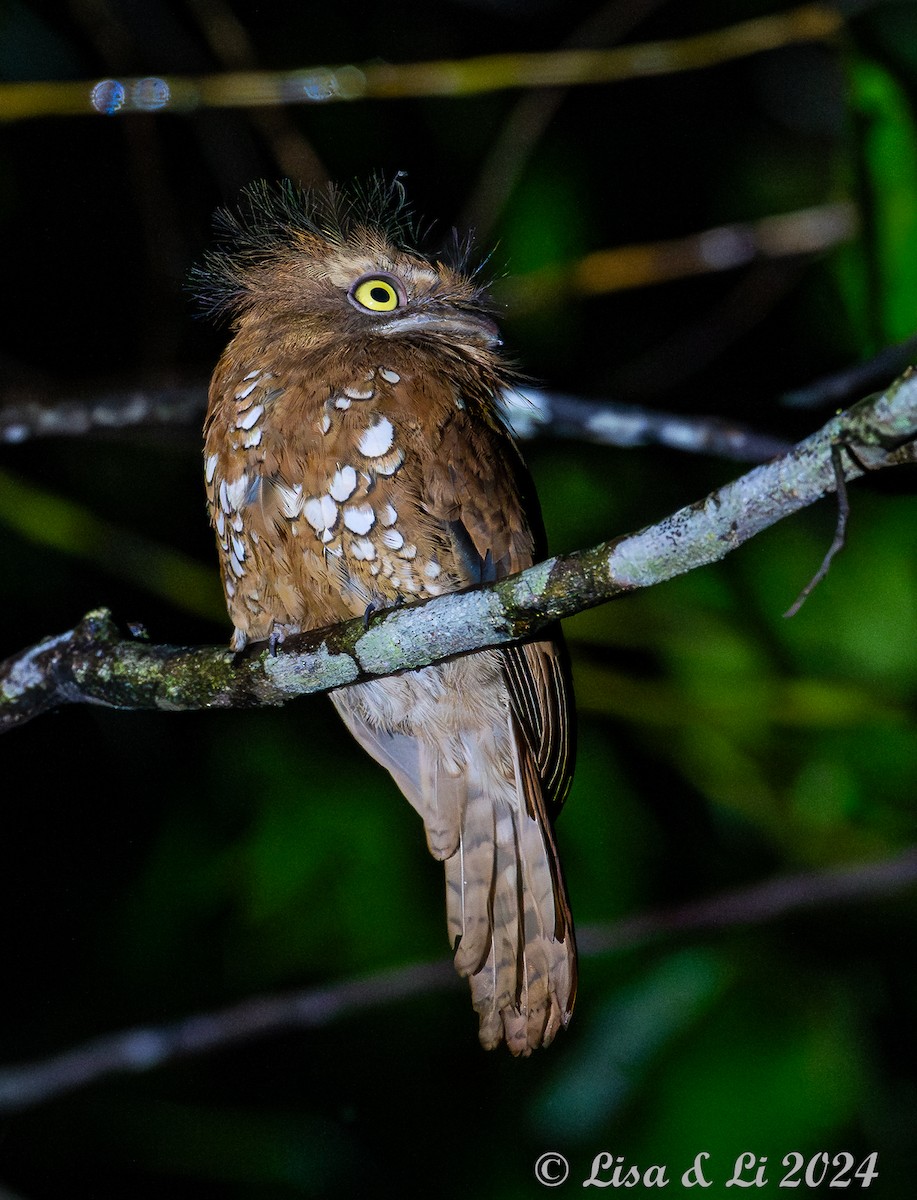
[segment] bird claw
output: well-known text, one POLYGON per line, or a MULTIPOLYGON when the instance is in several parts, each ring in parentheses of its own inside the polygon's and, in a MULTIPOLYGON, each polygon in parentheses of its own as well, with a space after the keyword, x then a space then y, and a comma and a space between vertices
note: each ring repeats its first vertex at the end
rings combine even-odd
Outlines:
POLYGON ((281 626, 275 625, 269 635, 268 644, 269 651, 272 657, 276 656, 278 651, 278 647, 285 641, 285 632, 281 626))
POLYGON ((368 628, 371 618, 378 612, 385 610, 390 610, 399 609, 406 604, 406 598, 401 594, 397 592, 394 601, 390 604, 384 603, 377 599, 371 600, 367 605, 363 614, 363 620, 364 628, 368 628))

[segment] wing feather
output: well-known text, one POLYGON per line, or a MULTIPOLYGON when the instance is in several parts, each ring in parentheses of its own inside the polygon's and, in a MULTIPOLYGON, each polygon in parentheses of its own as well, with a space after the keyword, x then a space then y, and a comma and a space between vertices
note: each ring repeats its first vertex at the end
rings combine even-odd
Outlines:
POLYGON ((502 654, 512 707, 524 738, 533 756, 550 814, 555 817, 566 798, 572 777, 575 748, 575 719, 572 690, 567 652, 560 630, 555 628, 551 641, 543 640, 507 648, 502 654))
MULTIPOLYGON (((505 431, 472 423, 460 409, 442 424, 440 448, 428 465, 427 490, 429 509, 444 522, 462 582, 466 586, 503 578, 531 565, 544 550, 544 535, 534 489, 512 439, 505 431), (467 472, 459 474, 455 461, 467 464, 467 472)), ((572 690, 568 656, 559 626, 550 630, 548 636, 501 652, 511 705, 526 743, 533 755, 550 814, 555 816, 567 794, 572 776, 575 742, 572 690)))

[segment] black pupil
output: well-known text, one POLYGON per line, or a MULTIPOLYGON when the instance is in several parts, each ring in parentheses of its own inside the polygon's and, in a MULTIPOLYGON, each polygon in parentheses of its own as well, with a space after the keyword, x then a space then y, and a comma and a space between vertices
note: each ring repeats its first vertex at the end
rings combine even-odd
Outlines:
POLYGON ((390 290, 380 285, 376 285, 371 288, 370 295, 373 301, 380 304, 389 303, 391 298, 390 290))

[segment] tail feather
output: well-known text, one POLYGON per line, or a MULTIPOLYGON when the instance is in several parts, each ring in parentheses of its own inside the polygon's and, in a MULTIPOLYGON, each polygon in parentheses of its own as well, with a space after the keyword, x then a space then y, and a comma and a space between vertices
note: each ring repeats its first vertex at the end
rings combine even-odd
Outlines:
POLYGON ((473 1005, 480 1018, 479 1040, 489 1050, 505 1039, 513 1055, 528 1055, 536 1047, 549 1044, 571 1017, 576 988, 576 953, 572 921, 535 753, 517 722, 495 662, 485 655, 344 689, 332 697, 353 735, 388 770, 423 819, 430 852, 445 863, 447 927, 458 973, 469 980, 473 1005), (461 691, 448 672, 463 670, 461 691), (410 719, 415 710, 423 713, 423 721, 410 719))
POLYGON ((448 928, 455 947, 455 968, 470 981, 473 1005, 480 1017, 480 1040, 487 1049, 505 1039, 512 1054, 529 1054, 534 1047, 550 1044, 558 1029, 570 1020, 576 988, 576 955, 573 930, 551 830, 539 806, 527 804, 518 755, 528 753, 524 747, 517 752, 516 775, 511 788, 504 782, 497 795, 486 789, 469 796, 465 809, 459 851, 445 862, 448 928))

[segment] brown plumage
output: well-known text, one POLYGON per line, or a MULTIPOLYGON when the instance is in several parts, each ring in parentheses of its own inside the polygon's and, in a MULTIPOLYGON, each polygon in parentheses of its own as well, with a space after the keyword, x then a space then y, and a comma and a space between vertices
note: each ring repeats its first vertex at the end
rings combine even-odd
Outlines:
MULTIPOLYGON (((515 446, 498 413, 499 395, 510 379, 482 291, 460 263, 428 259, 411 247, 414 237, 399 185, 377 182, 363 195, 332 190, 319 196, 260 186, 248 192, 243 216, 222 216, 225 247, 211 254, 197 280, 210 308, 231 314, 235 331, 213 374, 205 433, 205 483, 236 647, 346 620, 371 609, 418 600, 510 574, 531 564, 542 551, 539 513, 515 446)), ((560 632, 553 637, 503 651, 488 651, 334 692, 331 699, 356 739, 387 769, 423 820, 430 852, 445 863, 448 928, 458 972, 468 978, 485 1048, 504 1040, 515 1055, 549 1042, 571 1015, 576 985, 576 958, 572 922, 550 821, 568 790, 572 765, 571 694, 560 632)))

